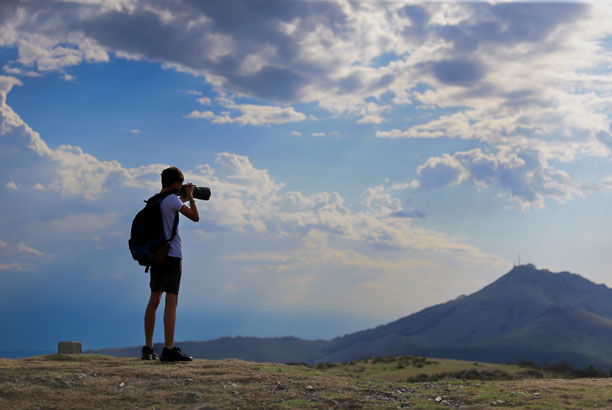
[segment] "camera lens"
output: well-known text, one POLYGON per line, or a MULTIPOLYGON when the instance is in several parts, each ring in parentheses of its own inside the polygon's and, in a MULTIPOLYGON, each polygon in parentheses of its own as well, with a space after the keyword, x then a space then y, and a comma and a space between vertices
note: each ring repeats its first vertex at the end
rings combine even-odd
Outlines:
POLYGON ((193 196, 198 199, 205 200, 209 200, 210 196, 211 196, 211 192, 210 188, 204 187, 194 187, 193 196))
MULTIPOLYGON (((211 196, 211 192, 210 188, 206 187, 200 187, 194 186, 193 197, 197 199, 205 200, 209 200, 210 196, 211 196)), ((186 194, 186 185, 182 185, 181 189, 178 194, 180 196, 185 196, 186 194)))

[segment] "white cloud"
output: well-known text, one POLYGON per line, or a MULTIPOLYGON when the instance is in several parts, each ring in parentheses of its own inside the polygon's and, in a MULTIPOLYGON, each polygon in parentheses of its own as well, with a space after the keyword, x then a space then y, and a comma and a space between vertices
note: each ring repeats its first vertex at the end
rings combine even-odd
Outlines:
MULTIPOLYGON (((107 189, 107 183, 115 178, 123 185, 131 186, 136 185, 147 186, 148 177, 154 173, 159 174, 159 166, 151 166, 132 169, 124 169, 118 161, 102 161, 91 155, 84 152, 80 147, 68 145, 60 145, 57 149, 50 148, 46 142, 6 103, 6 98, 13 86, 22 84, 19 80, 13 77, 0 76, 0 132, 4 137, 13 139, 14 143, 21 144, 26 147, 38 156, 49 161, 53 165, 51 170, 43 175, 39 175, 41 180, 33 184, 36 189, 44 190, 45 186, 64 195, 78 195, 90 200, 95 199, 107 189)), ((11 181, 16 187, 20 186, 19 181, 11 181)))
POLYGON ((47 258, 51 256, 50 255, 46 253, 27 245, 23 242, 19 242, 16 246, 16 251, 21 254, 23 254, 29 256, 34 256, 43 258, 47 258))
POLYGON ((247 253, 228 253, 223 259, 256 262, 266 262, 272 264, 264 265, 249 270, 250 273, 279 274, 286 272, 301 270, 307 271, 328 268, 361 268, 372 269, 376 271, 395 271, 407 272, 426 267, 432 267, 435 263, 420 258, 392 260, 385 258, 376 258, 363 254, 352 249, 335 249, 329 246, 328 240, 329 233, 312 229, 302 239, 302 248, 285 251, 257 252, 247 253))
POLYGON ((365 211, 353 211, 346 206, 344 199, 337 193, 322 192, 307 196, 297 191, 285 191, 284 184, 276 182, 270 177, 267 171, 255 168, 247 157, 223 152, 217 156, 218 167, 202 166, 195 171, 187 173, 186 177, 198 185, 208 185, 214 187, 214 200, 207 204, 206 219, 235 230, 248 230, 301 237, 314 230, 326 232, 337 237, 371 245, 450 255, 463 259, 481 260, 491 258, 476 248, 449 237, 439 232, 413 227, 411 215, 418 216, 416 212, 404 212, 400 201, 391 195, 391 189, 380 186, 367 189, 364 194, 365 211))
POLYGON ((390 110, 391 107, 388 105, 379 105, 372 103, 367 103, 360 109, 360 113, 361 117, 358 123, 367 123, 380 124, 384 122, 385 120, 383 116, 383 113, 390 110))
MULTIPOLYGON (((331 237, 368 247, 372 246, 404 250, 415 254, 414 260, 444 257, 467 265, 482 262, 497 264, 504 263, 498 257, 484 253, 475 247, 435 231, 412 227, 411 217, 397 217, 403 210, 401 202, 392 196, 392 190, 381 185, 365 190, 363 200, 364 210, 358 212, 347 207, 344 198, 336 192, 321 192, 306 196, 298 191, 287 191, 283 183, 275 181, 266 170, 255 167, 248 157, 230 153, 220 153, 214 165, 204 164, 193 170, 184 170, 186 178, 200 186, 212 186, 214 199, 206 203, 206 213, 202 216, 205 223, 232 231, 304 238, 305 249, 289 254, 288 258, 299 261, 308 258, 318 262, 327 261, 350 267, 359 264, 362 268, 383 269, 410 265, 408 260, 393 262, 373 258, 362 252, 316 245, 317 241, 331 237), (420 258, 418 252, 428 255, 420 258)), ((100 199, 102 191, 115 192, 121 185, 156 190, 159 184, 159 173, 165 166, 161 164, 152 164, 126 169, 115 161, 101 161, 77 147, 63 146, 53 149, 6 104, 6 94, 20 81, 4 76, 0 81, 2 128, 13 143, 19 143, 31 150, 33 155, 48 161, 45 175, 38 175, 46 186, 65 195, 79 195, 91 201, 100 199)), ((117 228, 122 212, 117 211, 102 213, 89 212, 71 213, 39 226, 39 231, 53 232, 55 237, 67 237, 85 243, 111 236, 117 228)), ((22 245, 22 252, 34 254, 39 250, 30 245, 22 245)), ((296 264, 289 261, 276 269, 293 270, 296 264)))
POLYGON ((249 104, 241 104, 229 103, 224 106, 231 109, 240 111, 242 115, 233 118, 229 112, 225 112, 220 115, 217 115, 210 111, 199 111, 195 110, 186 116, 186 118, 205 119, 217 124, 234 123, 245 125, 253 125, 257 126, 275 124, 289 123, 302 121, 306 119, 305 115, 297 111, 292 107, 285 107, 265 106, 249 104))
MULTIPOLYGON (((439 138, 454 137, 481 141, 496 150, 506 147, 537 152, 536 169, 545 170, 539 177, 549 196, 568 199, 580 193, 566 188, 568 177, 546 165, 552 160, 571 161, 584 157, 610 155, 608 110, 612 107, 612 88, 604 70, 612 61, 601 40, 612 33, 608 23, 610 8, 604 5, 574 4, 453 4, 431 3, 418 4, 329 1, 306 5, 301 2, 279 3, 275 14, 261 14, 259 20, 251 18, 256 11, 248 6, 229 10, 232 24, 218 25, 219 10, 205 3, 142 4, 136 1, 92 2, 67 2, 65 7, 55 8, 23 3, 5 9, 0 44, 18 48, 19 58, 9 63, 5 70, 61 71, 85 61, 109 62, 109 52, 119 56, 159 61, 165 66, 203 76, 221 96, 252 97, 269 102, 314 102, 330 112, 354 115, 360 123, 383 124, 392 105, 380 101, 385 94, 396 104, 429 109, 443 108, 454 111, 408 128, 377 131, 379 137, 439 138), (124 35, 136 25, 160 36, 151 38, 124 35), (238 31, 244 20, 254 25, 238 31)), ((61 164, 57 181, 41 184, 68 194, 76 194, 76 186, 88 187, 80 193, 91 199, 103 192, 105 181, 119 174, 128 184, 133 183, 132 171, 113 161, 99 161, 76 147, 62 146, 51 150, 27 125, 22 128, 35 152, 61 164)), ((186 117, 206 119, 218 124, 268 125, 303 121, 307 117, 290 106, 239 104, 224 97, 220 99, 228 112, 193 111, 186 117)), ((427 185, 426 178, 433 178, 442 186, 460 183, 469 177, 457 163, 458 153, 432 160, 419 169, 421 185, 427 185)), ((513 187, 511 197, 532 204, 542 204, 541 196, 529 197, 529 187, 513 187)), ((21 127, 19 117, 3 104, 3 127, 21 127)), ((487 186, 493 181, 471 178, 479 187, 487 186)), ((210 104, 209 97, 200 97, 199 103, 210 104)), ((199 91, 189 89, 188 94, 202 96, 199 91)))
MULTIPOLYGON (((83 62, 109 62, 109 56, 105 49, 99 45, 93 39, 85 37, 82 32, 66 32, 61 25, 65 23, 59 15, 53 17, 45 21, 37 21, 38 14, 29 14, 19 6, 15 15, 11 18, 12 22, 0 34, 3 38, 0 42, 16 45, 20 51, 17 61, 9 63, 9 67, 18 64, 26 69, 41 72, 52 72, 56 71, 63 72, 65 68, 77 65, 83 62)), ((64 77, 67 81, 72 79, 71 75, 65 73, 64 77)))
POLYGON ((254 252, 238 252, 225 254, 223 259, 239 264, 245 274, 231 284, 231 292, 236 299, 259 305, 291 308, 298 305, 302 309, 347 312, 363 311, 367 315, 395 315, 399 312, 407 312, 436 301, 442 302, 449 297, 445 290, 451 282, 462 282, 464 287, 476 289, 486 282, 479 272, 483 269, 505 269, 508 265, 505 261, 492 256, 478 260, 464 260, 454 255, 433 257, 413 255, 403 250, 386 252, 381 256, 374 257, 349 248, 332 247, 329 242, 330 233, 311 229, 302 239, 300 247, 289 250, 254 252), (451 271, 455 274, 441 278, 438 272, 451 271), (271 300, 265 296, 270 294, 282 295, 271 300), (413 283, 420 283, 417 291, 413 283), (466 271, 460 266, 470 266, 466 271))
MULTIPOLYGON (((288 190, 267 171, 254 165, 248 157, 231 153, 219 153, 214 164, 204 164, 192 170, 183 170, 187 179, 201 186, 212 186, 213 196, 201 214, 204 226, 214 232, 228 230, 238 239, 244 236, 286 238, 299 242, 300 246, 288 250, 226 254, 226 261, 251 265, 245 275, 256 277, 274 272, 285 277, 278 281, 264 279, 259 284, 241 281, 230 284, 228 290, 239 298, 246 292, 254 298, 260 298, 274 288, 284 295, 277 305, 290 306, 305 300, 304 306, 314 309, 316 304, 340 311, 362 306, 361 302, 392 292, 394 298, 378 308, 378 312, 397 312, 412 291, 399 292, 394 287, 407 284, 439 269, 447 270, 452 266, 501 266, 507 264, 502 259, 443 233, 412 226, 412 217, 397 217, 404 211, 401 201, 393 196, 393 190, 383 185, 366 189, 363 194, 363 210, 353 210, 347 206, 343 197, 338 192, 321 192, 310 195, 288 190), (341 288, 353 291, 342 298, 334 297, 333 293, 341 288), (380 248, 390 252, 383 256, 371 256, 380 248), (357 271, 363 277, 354 281, 350 275, 357 271), (322 268, 317 274, 304 270, 322 268), (253 286, 245 289, 245 283, 253 286), (321 291, 329 292, 321 297, 321 291)), ((113 202, 113 211, 100 211, 103 202, 126 186, 141 189, 159 189, 159 173, 166 165, 150 164, 128 169, 116 161, 103 161, 75 146, 50 147, 43 138, 19 117, 6 102, 7 92, 20 81, 10 77, 0 77, 0 115, 3 141, 29 151, 31 162, 20 164, 20 169, 33 171, 14 175, 15 186, 27 186, 20 175, 38 178, 44 191, 34 193, 57 201, 54 191, 70 197, 69 204, 74 196, 86 198, 93 209, 63 208, 60 215, 45 221, 36 221, 16 232, 18 246, 5 246, 2 251, 11 253, 15 260, 4 258, 0 270, 34 270, 36 265, 31 259, 38 259, 38 264, 50 262, 66 252, 90 252, 94 249, 109 252, 107 243, 126 236, 132 211, 113 202), (28 239, 34 236, 46 239, 43 246, 28 239), (44 171, 32 168, 42 163, 44 171)), ((415 306, 426 304, 426 293, 415 298, 415 306)))
POLYGON ((580 188, 583 192, 589 192, 587 193, 602 191, 612 191, 612 175, 607 175, 600 179, 595 181, 586 182, 581 185, 580 188))
POLYGON ((0 271, 5 270, 21 271, 32 270, 41 263, 47 263, 53 259, 52 255, 35 248, 21 241, 14 243, 9 243, 0 240, 0 254, 3 261, 0 265, 0 271))
MULTIPOLYGON (((612 60, 601 41, 612 33, 609 23, 610 7, 604 4, 534 3, 515 4, 459 3, 346 2, 342 0, 312 3, 278 2, 273 13, 263 13, 247 1, 242 7, 224 8, 181 0, 151 4, 136 1, 90 2, 68 2, 66 7, 52 7, 24 2, 5 10, 5 26, 0 33, 0 44, 19 48, 19 61, 10 63, 45 71, 60 70, 85 61, 108 61, 110 52, 120 56, 158 61, 168 67, 202 76, 221 94, 251 97, 274 103, 312 102, 335 114, 349 113, 361 123, 383 124, 390 107, 380 102, 383 95, 391 95, 395 104, 412 104, 416 107, 460 107, 462 111, 407 129, 379 130, 379 137, 433 137, 446 136, 492 140, 529 132, 529 138, 562 130, 573 135, 601 130, 605 107, 610 107, 610 83, 602 71, 612 60), (132 32, 151 34, 136 36, 132 32)), ((195 110, 188 116, 207 119, 217 123, 270 124, 300 121, 303 115, 289 108, 244 105, 239 116, 195 110)), ((583 155, 606 155, 590 141, 580 141, 583 155)))
MULTIPOLYGON (((286 191, 283 183, 274 181, 266 170, 256 168, 247 157, 229 153, 222 153, 217 156, 215 167, 205 164, 192 171, 184 170, 186 177, 198 185, 213 187, 213 200, 207 203, 206 219, 210 223, 236 231, 249 231, 312 238, 311 232, 325 232, 329 235, 359 243, 406 249, 416 252, 436 253, 471 261, 496 259, 474 247, 448 237, 438 232, 411 227, 411 217, 398 218, 393 215, 403 211, 400 201, 392 196, 390 191, 382 185, 364 191, 364 211, 353 211, 346 206, 342 197, 337 193, 322 192, 307 196, 297 191, 286 191)), ((111 183, 157 189, 159 173, 165 166, 161 164, 153 164, 127 169, 115 161, 101 161, 77 147, 63 146, 53 149, 6 104, 6 95, 12 86, 19 83, 15 78, 0 78, 2 128, 6 135, 16 136, 36 155, 49 161, 49 172, 40 178, 52 189, 66 195, 80 195, 89 200, 97 200, 102 192, 117 188, 111 183)), ((75 239, 94 239, 116 226, 119 214, 112 212, 104 214, 89 213, 71 214, 51 222, 47 228, 58 234, 70 234, 75 239)), ((342 254, 356 257, 364 265, 378 263, 356 254, 339 252, 335 257, 345 261, 350 258, 342 254)), ((37 249, 23 245, 21 251, 35 253, 37 249)))
POLYGON ((445 154, 439 157, 433 157, 417 168, 418 178, 402 188, 411 187, 425 189, 429 189, 457 185, 468 181, 480 188, 486 187, 494 183, 499 185, 507 194, 510 199, 517 202, 523 210, 533 207, 539 208, 544 206, 545 199, 549 198, 562 202, 584 194, 581 189, 573 183, 570 176, 565 172, 550 166, 547 160, 536 151, 502 148, 496 154, 486 153, 479 148, 470 151, 445 154))
MULTIPOLYGON (((493 186, 523 209, 542 207, 550 200, 565 201, 590 191, 576 183, 568 162, 591 157, 609 157, 612 151, 610 136, 611 85, 609 75, 612 58, 602 39, 611 35, 609 6, 583 4, 347 2, 278 2, 271 13, 259 2, 245 2, 234 8, 217 7, 214 2, 111 0, 72 0, 60 5, 40 2, 17 2, 0 6, 0 46, 17 50, 17 58, 4 66, 5 77, 0 77, 0 139, 35 154, 36 171, 6 175, 6 189, 34 187, 35 193, 50 199, 55 191, 70 198, 85 197, 93 205, 124 186, 150 190, 159 189, 159 172, 166 164, 148 164, 128 169, 117 161, 103 161, 73 145, 51 146, 6 103, 6 96, 24 77, 53 73, 70 81, 76 75, 65 71, 84 62, 107 62, 112 58, 154 61, 165 67, 200 77, 222 108, 207 107, 187 115, 220 124, 264 125, 283 124, 307 120, 292 104, 312 105, 330 114, 316 114, 327 119, 347 115, 357 123, 378 125, 380 138, 460 138, 469 147, 423 160, 415 179, 365 188, 360 208, 353 209, 337 191, 308 194, 289 189, 244 155, 220 153, 215 163, 184 171, 191 181, 213 187, 213 199, 206 204, 206 222, 240 237, 245 234, 298 238, 300 246, 290 249, 244 252, 225 255, 228 261, 245 263, 253 276, 277 276, 264 284, 294 303, 357 306, 394 305, 392 312, 403 310, 407 300, 421 300, 421 306, 432 303, 449 281, 470 282, 472 266, 505 267, 505 261, 452 236, 419 226, 394 191, 410 188, 432 189, 467 183, 482 189, 493 186), (430 286, 426 289, 410 290, 415 282, 430 286), (344 295, 319 295, 347 288, 344 295), (385 253, 374 257, 373 247, 385 253), (461 272, 436 278, 435 274, 461 272), (429 120, 419 112, 433 113, 429 120)), ((79 241, 109 234, 109 225, 119 225, 127 211, 120 209, 114 212, 88 212, 62 216, 43 226, 51 232, 79 241)), ((19 237, 21 256, 43 256, 49 249, 19 237)), ((30 267, 24 261, 3 260, 0 270, 22 270, 30 267)), ((252 282, 227 284, 228 291, 239 295, 252 282)), ((200 91, 190 90, 195 104, 212 105, 200 91)), ((612 189, 610 176, 597 182, 597 189, 612 189)), ((2 252, 18 248, 0 241, 2 252)), ((311 136, 335 135, 326 129, 311 136)))
POLYGON ((402 206, 401 202, 398 198, 394 198, 384 185, 380 185, 378 186, 369 188, 364 192, 363 201, 370 213, 377 216, 388 216, 394 213, 396 213, 402 210, 402 206))
POLYGON ((435 118, 403 129, 378 130, 377 136, 387 138, 434 138, 447 137, 479 140, 493 146, 522 147, 539 151, 542 157, 548 160, 572 161, 581 157, 609 155, 609 150, 604 150, 595 137, 608 129, 609 119, 607 113, 612 106, 612 86, 601 73, 602 67, 609 67, 612 59, 600 40, 611 35, 610 25, 604 22, 609 19, 609 7, 580 4, 565 5, 551 13, 553 4, 520 4, 494 5, 476 4, 468 6, 453 5, 456 18, 442 35, 447 49, 437 53, 442 57, 429 66, 432 70, 422 73, 424 82, 429 86, 424 90, 412 90, 403 100, 430 109, 440 108, 453 109, 452 113, 434 114, 435 118), (528 22, 539 23, 527 29, 528 22))
POLYGON ((10 62, 9 64, 5 64, 3 68, 4 72, 8 75, 18 76, 33 77, 43 77, 41 76, 43 75, 38 72, 30 70, 25 70, 21 68, 11 66, 10 62))
POLYGON ((0 263, 0 271, 6 270, 15 271, 23 271, 27 269, 23 266, 23 264, 17 262, 13 262, 8 264, 6 263, 0 263))

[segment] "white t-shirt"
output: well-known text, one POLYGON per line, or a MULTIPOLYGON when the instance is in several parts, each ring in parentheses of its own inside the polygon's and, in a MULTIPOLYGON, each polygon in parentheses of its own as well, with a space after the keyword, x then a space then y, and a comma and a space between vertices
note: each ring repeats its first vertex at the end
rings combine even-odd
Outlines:
MULTIPOLYGON (((183 204, 177 195, 171 194, 164 198, 160 204, 164 233, 167 239, 171 237, 176 213, 182 208, 183 204)), ((178 225, 176 233, 170 244, 170 248, 168 256, 182 258, 182 245, 178 225)))

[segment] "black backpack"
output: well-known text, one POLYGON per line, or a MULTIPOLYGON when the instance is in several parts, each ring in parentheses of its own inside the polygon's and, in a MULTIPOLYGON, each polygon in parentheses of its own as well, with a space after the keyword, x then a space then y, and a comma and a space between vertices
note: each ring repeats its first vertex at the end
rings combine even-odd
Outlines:
POLYGON ((145 201, 146 205, 135 217, 132 223, 131 230, 131 235, 128 243, 130 251, 134 260, 138 261, 141 266, 145 266, 145 272, 148 272, 150 266, 161 263, 168 254, 170 243, 176 234, 179 218, 178 211, 176 213, 171 236, 169 239, 165 237, 163 229, 161 210, 160 205, 163 199, 172 194, 176 194, 179 191, 168 191, 157 194, 145 201))

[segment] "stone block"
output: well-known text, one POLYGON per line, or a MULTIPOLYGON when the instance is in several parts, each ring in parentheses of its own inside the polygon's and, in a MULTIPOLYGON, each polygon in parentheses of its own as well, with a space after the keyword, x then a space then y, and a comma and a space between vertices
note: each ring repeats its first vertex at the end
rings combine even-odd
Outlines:
POLYGON ((67 341, 62 341, 58 342, 58 354, 81 354, 82 352, 82 346, 81 342, 67 341))

